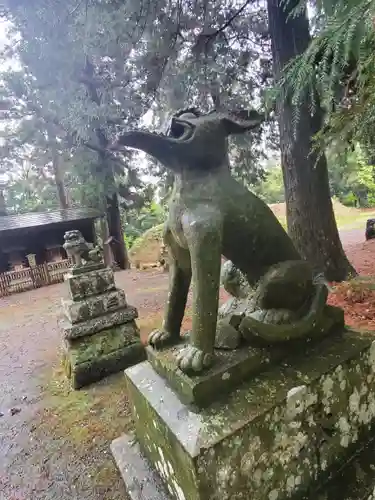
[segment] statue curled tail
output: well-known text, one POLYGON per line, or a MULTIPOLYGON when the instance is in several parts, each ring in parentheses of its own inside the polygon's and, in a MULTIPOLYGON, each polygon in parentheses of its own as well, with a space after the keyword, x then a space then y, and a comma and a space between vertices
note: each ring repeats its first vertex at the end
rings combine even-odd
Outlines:
POLYGON ((240 336, 248 341, 257 338, 269 344, 281 343, 320 335, 328 307, 326 303, 328 295, 329 285, 321 273, 314 277, 310 265, 303 260, 281 262, 271 267, 258 283, 256 287, 252 289, 243 273, 230 261, 226 261, 222 267, 221 279, 225 290, 233 297, 220 310, 221 320, 230 317, 230 324, 235 325, 240 336), (232 320, 237 317, 237 321, 232 320))

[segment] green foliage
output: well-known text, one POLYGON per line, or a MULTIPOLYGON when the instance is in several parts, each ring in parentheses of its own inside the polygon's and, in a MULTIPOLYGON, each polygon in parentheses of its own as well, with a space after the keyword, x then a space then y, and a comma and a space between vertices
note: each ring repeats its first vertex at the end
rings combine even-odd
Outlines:
POLYGON ((166 215, 164 207, 158 204, 154 200, 152 202, 146 205, 139 210, 134 210, 136 209, 126 211, 123 215, 124 219, 124 237, 128 247, 131 248, 134 242, 148 230, 163 223, 165 220, 166 215))
POLYGON ((368 158, 358 144, 355 149, 346 154, 340 154, 332 153, 327 155, 330 180, 331 193, 338 198, 343 204, 348 206, 363 207, 374 206, 375 194, 375 171, 374 166, 370 164, 368 158))
POLYGON ((285 201, 285 195, 284 188, 282 171, 280 165, 274 165, 267 168, 265 176, 265 180, 256 184, 251 189, 268 204, 277 203, 281 203, 285 201))
MULTIPOLYGON (((196 3, 164 0, 119 2, 94 0, 86 2, 52 0, 46 10, 44 0, 5 0, 5 15, 12 22, 14 37, 20 39, 20 43, 10 43, 5 55, 16 56, 21 66, 15 71, 9 70, 1 77, 4 83, 2 100, 9 108, 5 114, 9 120, 32 115, 42 122, 42 131, 47 125, 54 127, 54 134, 68 143, 69 154, 75 155, 77 147, 84 146, 100 153, 121 129, 139 126, 148 110, 148 119, 156 127, 162 126, 173 111, 188 104, 198 105, 205 109, 214 106, 227 108, 250 107, 254 100, 261 101, 263 88, 270 83, 271 65, 268 41, 266 13, 263 5, 236 1, 196 3)), ((260 159, 264 136, 274 140, 272 128, 267 128, 264 132, 231 140, 231 153, 235 174, 247 182, 252 182, 262 176, 260 159)), ((119 175, 130 168, 133 155, 128 154, 125 162, 121 156, 106 155, 94 177, 99 177, 98 187, 109 193, 115 189, 112 171, 119 175)), ((160 166, 150 162, 150 169, 164 180, 168 180, 160 166)))
POLYGON ((317 136, 317 146, 321 148, 334 144, 340 149, 345 149, 350 145, 359 142, 373 151, 373 131, 375 123, 375 35, 373 22, 375 11, 375 2, 371 0, 323 0, 316 5, 319 22, 316 32, 305 53, 293 60, 287 68, 281 80, 280 91, 284 93, 285 88, 294 105, 296 122, 301 118, 298 114, 299 104, 308 99, 313 110, 316 104, 316 97, 318 94, 326 112, 325 124, 317 136))
POLYGON ((164 224, 160 224, 151 228, 146 231, 136 239, 134 240, 132 245, 131 252, 134 256, 138 251, 143 250, 145 245, 150 241, 157 241, 161 243, 162 241, 163 232, 164 228, 164 224))
MULTIPOLYGON (((107 146, 115 137, 120 127, 127 125, 135 126, 150 104, 159 83, 156 78, 162 66, 154 59, 156 65, 152 74, 144 69, 152 53, 158 54, 164 39, 160 36, 155 37, 160 41, 155 48, 153 36, 158 28, 151 22, 145 28, 142 24, 134 25, 133 38, 129 36, 129 24, 118 22, 119 17, 133 21, 142 6, 129 2, 125 8, 132 10, 132 16, 113 2, 89 2, 84 3, 52 1, 46 10, 44 0, 36 0, 32 5, 28 2, 7 2, 11 41, 4 51, 5 56, 16 58, 17 66, 8 68, 0 74, 1 86, 0 93, 2 128, 1 160, 6 169, 15 179, 26 160, 46 186, 55 178, 61 196, 64 189, 68 192, 70 203, 107 208, 105 199, 118 192, 125 207, 141 206, 147 188, 130 164, 131 154, 126 154, 116 157, 107 151, 107 146), (140 50, 124 64, 126 54, 130 55, 141 36, 140 50)), ((157 17, 157 7, 148 11, 152 19, 157 17)))
POLYGON ((357 198, 352 191, 347 194, 342 194, 339 198, 339 199, 343 204, 343 205, 351 207, 356 207, 358 203, 358 199, 357 198))

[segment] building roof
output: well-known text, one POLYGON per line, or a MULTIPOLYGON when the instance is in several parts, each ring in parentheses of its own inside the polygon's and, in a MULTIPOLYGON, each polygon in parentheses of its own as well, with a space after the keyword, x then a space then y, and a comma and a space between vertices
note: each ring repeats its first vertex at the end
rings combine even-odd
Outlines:
POLYGON ((102 215, 99 211, 87 208, 71 208, 69 209, 59 210, 48 212, 34 212, 16 215, 0 216, 0 232, 6 231, 10 231, 18 229, 27 229, 39 226, 48 226, 63 223, 72 222, 80 220, 95 219, 102 215))

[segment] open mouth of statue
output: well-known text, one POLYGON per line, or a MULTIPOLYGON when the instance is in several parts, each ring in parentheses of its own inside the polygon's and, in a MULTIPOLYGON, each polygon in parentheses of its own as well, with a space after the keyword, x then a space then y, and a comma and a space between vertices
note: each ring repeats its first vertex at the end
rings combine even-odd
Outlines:
POLYGON ((167 134, 170 138, 176 139, 180 141, 184 141, 188 140, 193 137, 195 127, 187 121, 182 120, 178 118, 173 118, 167 134))

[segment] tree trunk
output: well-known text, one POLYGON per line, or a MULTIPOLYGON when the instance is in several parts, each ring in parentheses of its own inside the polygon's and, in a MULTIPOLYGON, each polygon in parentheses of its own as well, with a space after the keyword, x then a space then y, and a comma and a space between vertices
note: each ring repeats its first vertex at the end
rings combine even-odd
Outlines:
POLYGON ((7 214, 7 210, 4 193, 4 192, 1 186, 0 189, 0 216, 6 216, 7 214))
POLYGON ((107 242, 110 236, 108 226, 108 222, 106 217, 101 217, 100 220, 100 233, 101 239, 102 241, 104 262, 106 266, 112 268, 113 266, 113 257, 110 245, 107 242))
MULTIPOLYGON (((114 260, 121 269, 130 269, 130 264, 122 230, 121 218, 117 192, 115 190, 112 195, 106 197, 106 207, 105 207, 108 225, 109 236, 113 238, 113 243, 111 244, 111 248, 114 260)), ((107 159, 106 155, 103 151, 98 153, 99 163, 101 167, 101 171, 105 176, 104 185, 115 187, 115 179, 107 159)), ((103 134, 99 131, 98 136, 102 141, 101 145, 106 143, 103 134)))
MULTIPOLYGON (((109 232, 114 240, 112 247, 113 256, 116 262, 121 269, 129 269, 130 265, 129 261, 122 228, 117 191, 112 195, 107 197, 107 205, 106 209, 109 232)), ((115 179, 108 161, 108 157, 105 151, 108 145, 108 140, 104 130, 99 126, 95 128, 95 132, 101 151, 98 152, 99 165, 101 166, 102 172, 106 178, 106 184, 115 187, 115 179)), ((95 72, 95 68, 87 56, 84 72, 88 79, 85 83, 90 98, 97 106, 101 106, 101 96, 97 88, 93 83, 93 79, 95 72)))
POLYGON ((114 240, 112 247, 112 251, 116 262, 121 269, 129 269, 130 265, 127 251, 124 239, 122 228, 120 212, 117 193, 112 194, 114 195, 107 197, 107 217, 110 236, 112 236, 114 240))
MULTIPOLYGON (((278 112, 280 135, 281 160, 286 198, 288 231, 295 245, 302 257, 310 262, 318 272, 324 272, 328 281, 341 281, 356 274, 343 251, 333 211, 330 193, 326 158, 324 154, 318 158, 317 153, 311 153, 313 135, 321 128, 323 113, 318 104, 316 113, 312 116, 307 98, 298 111, 300 115, 296 125, 294 118, 295 110, 288 99, 279 99, 278 112)), ((308 18, 303 14, 297 17, 288 17, 289 12, 276 0, 267 0, 269 21, 269 29, 271 38, 274 72, 276 78, 290 60, 305 50, 310 41, 308 18)))
POLYGON ((59 157, 56 152, 53 156, 53 169, 55 181, 59 202, 60 208, 65 209, 69 208, 69 204, 64 183, 63 174, 60 167, 59 161, 59 157))

